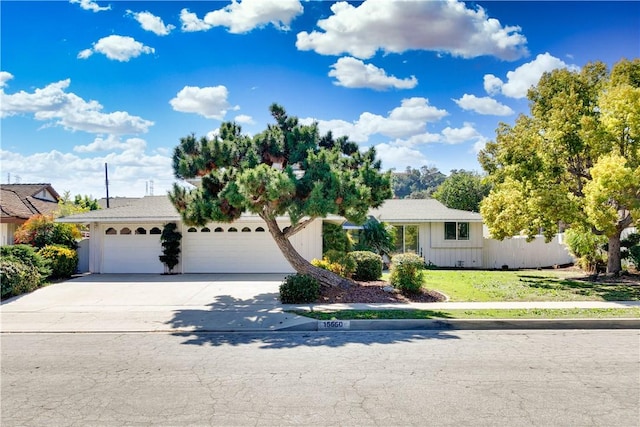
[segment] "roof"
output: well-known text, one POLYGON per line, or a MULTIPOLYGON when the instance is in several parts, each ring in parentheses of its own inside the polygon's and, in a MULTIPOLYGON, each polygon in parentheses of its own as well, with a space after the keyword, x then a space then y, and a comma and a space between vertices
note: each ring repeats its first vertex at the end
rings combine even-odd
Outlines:
POLYGON ((434 199, 391 199, 385 201, 381 207, 369 211, 369 215, 373 216, 378 220, 382 222, 395 223, 414 223, 435 222, 450 221, 483 222, 480 213, 448 208, 440 202, 434 199))
POLYGON ((52 213, 58 209, 58 201, 60 197, 50 184, 43 183, 37 184, 2 184, 0 187, 0 217, 4 219, 12 218, 15 219, 27 219, 36 214, 48 214, 52 213), (39 196, 44 192, 54 200, 46 199, 39 196))
MULTIPOLYGON (((127 199, 127 203, 106 209, 101 209, 73 215, 57 219, 58 222, 81 223, 97 222, 106 223, 145 222, 161 222, 180 221, 181 217, 166 195, 161 196, 146 196, 142 198, 133 198, 127 199)), ((477 213, 447 208, 441 203, 434 199, 393 199, 385 201, 380 208, 370 210, 369 214, 381 221, 392 223, 451 221, 482 222, 481 215, 477 213)), ((242 220, 254 220, 259 217, 254 214, 243 214, 242 220)), ((338 218, 332 215, 327 219, 334 220, 338 218)))

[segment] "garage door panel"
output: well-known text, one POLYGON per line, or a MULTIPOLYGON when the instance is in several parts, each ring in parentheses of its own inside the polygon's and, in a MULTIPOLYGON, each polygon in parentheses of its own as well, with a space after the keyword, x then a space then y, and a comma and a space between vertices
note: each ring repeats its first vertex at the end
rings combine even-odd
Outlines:
POLYGON ((161 243, 158 235, 133 235, 106 235, 104 241, 104 247, 102 269, 102 273, 164 273, 164 267, 158 258, 161 254, 161 243))
MULTIPOLYGON (((253 272, 268 273, 281 273, 292 272, 293 270, 282 254, 269 233, 265 232, 255 232, 256 228, 265 225, 257 224, 244 224, 236 226, 239 231, 235 232, 228 232, 228 227, 223 226, 224 232, 188 232, 183 234, 183 264, 185 273, 249 273, 253 272), (252 232, 243 232, 239 230, 248 226, 252 232)), ((209 226, 212 231, 218 226, 209 226)))

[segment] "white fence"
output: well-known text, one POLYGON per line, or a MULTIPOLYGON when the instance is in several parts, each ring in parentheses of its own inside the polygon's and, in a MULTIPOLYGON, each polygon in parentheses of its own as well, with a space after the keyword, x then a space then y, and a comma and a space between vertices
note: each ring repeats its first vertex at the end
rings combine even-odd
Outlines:
POLYGON ((525 237, 515 237, 501 241, 485 238, 483 246, 483 268, 500 269, 506 266, 511 269, 522 268, 539 268, 572 263, 576 260, 569 252, 563 241, 563 234, 558 234, 547 244, 543 236, 537 236, 532 242, 527 242, 525 237))

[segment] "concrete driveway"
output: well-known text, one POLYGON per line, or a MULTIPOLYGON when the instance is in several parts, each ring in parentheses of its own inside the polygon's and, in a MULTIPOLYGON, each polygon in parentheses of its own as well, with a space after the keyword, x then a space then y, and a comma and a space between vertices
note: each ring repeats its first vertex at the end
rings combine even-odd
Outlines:
POLYGON ((250 331, 283 329, 309 320, 283 312, 278 298, 279 288, 286 274, 192 274, 167 276, 134 274, 102 275, 95 274, 83 276, 47 286, 31 293, 3 301, 1 307, 2 332, 86 332, 159 331, 250 331))

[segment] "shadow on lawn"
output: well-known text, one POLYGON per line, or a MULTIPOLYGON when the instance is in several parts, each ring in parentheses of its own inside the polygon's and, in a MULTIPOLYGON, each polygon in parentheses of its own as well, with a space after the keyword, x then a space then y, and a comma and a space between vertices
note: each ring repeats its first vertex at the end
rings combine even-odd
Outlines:
POLYGON ((300 317, 295 314, 275 310, 274 294, 260 294, 246 300, 228 295, 216 296, 214 302, 208 305, 210 310, 188 309, 175 311, 172 319, 167 322, 174 328, 183 330, 171 334, 184 339, 181 344, 192 345, 211 346, 258 344, 261 349, 293 348, 302 346, 313 347, 339 347, 351 344, 358 344, 367 346, 377 344, 389 344, 430 339, 460 339, 455 333, 437 330, 429 331, 409 331, 405 332, 367 331, 293 332, 268 330, 270 326, 277 328, 279 324, 300 317), (255 330, 260 328, 266 328, 265 332, 255 330))
POLYGON ((606 301, 636 301, 640 300, 640 284, 633 282, 627 283, 591 281, 583 280, 560 279, 530 275, 519 275, 520 281, 526 283, 531 287, 541 289, 567 291, 578 296, 595 297, 599 297, 606 301))

